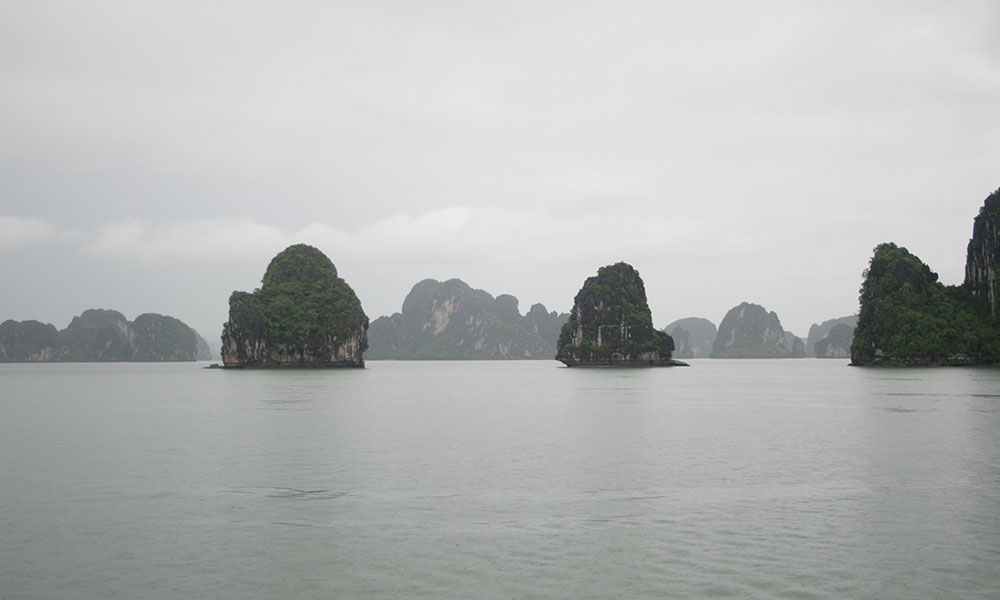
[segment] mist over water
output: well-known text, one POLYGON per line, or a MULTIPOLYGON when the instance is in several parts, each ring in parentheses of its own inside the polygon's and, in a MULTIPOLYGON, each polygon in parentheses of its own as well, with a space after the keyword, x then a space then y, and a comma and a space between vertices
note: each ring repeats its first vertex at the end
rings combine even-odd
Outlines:
POLYGON ((1000 370, 987 368, 861 370, 833 360, 694 360, 692 368, 580 370, 542 362, 371 362, 364 371, 208 371, 191 364, 0 364, 0 598, 392 598, 846 598, 994 598, 1000 583, 1000 370))

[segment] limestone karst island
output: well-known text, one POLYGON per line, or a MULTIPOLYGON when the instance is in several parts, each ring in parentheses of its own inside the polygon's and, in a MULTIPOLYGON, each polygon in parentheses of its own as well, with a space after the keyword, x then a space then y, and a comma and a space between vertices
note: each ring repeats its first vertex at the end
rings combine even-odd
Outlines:
POLYGON ((300 244, 288 247, 272 259, 263 277, 261 288, 251 293, 234 291, 229 299, 229 319, 222 329, 222 361, 226 368, 252 367, 259 368, 290 367, 364 367, 367 347, 368 319, 354 291, 338 274, 334 265, 327 256, 312 246, 300 244))
POLYGON ((468 360, 553 359, 559 332, 569 315, 549 311, 541 304, 533 304, 526 315, 520 315, 518 299, 508 293, 494 297, 484 290, 474 289, 458 278, 443 282, 427 279, 415 284, 403 302, 401 312, 375 319, 369 330, 369 360, 389 359, 398 360, 468 360))
POLYGON ((64 330, 57 330, 54 325, 33 320, 20 321, 8 320, 0 324, 0 362, 164 362, 210 360, 211 354, 208 345, 198 333, 181 321, 173 317, 154 313, 143 313, 130 322, 120 311, 104 309, 89 309, 74 318, 64 330))
POLYGON ((908 250, 893 243, 884 243, 876 247, 861 288, 859 316, 851 347, 851 365, 899 365, 903 366, 991 364, 1000 363, 1000 322, 998 312, 1000 295, 1000 189, 987 198, 974 222, 973 235, 968 245, 965 282, 959 286, 946 286, 938 281, 938 275, 908 250))
POLYGON ((682 362, 671 360, 675 344, 668 334, 654 329, 642 279, 633 267, 623 262, 599 268, 598 274, 587 279, 576 297, 568 321, 563 325, 558 341, 556 359, 569 366, 687 366, 682 362))

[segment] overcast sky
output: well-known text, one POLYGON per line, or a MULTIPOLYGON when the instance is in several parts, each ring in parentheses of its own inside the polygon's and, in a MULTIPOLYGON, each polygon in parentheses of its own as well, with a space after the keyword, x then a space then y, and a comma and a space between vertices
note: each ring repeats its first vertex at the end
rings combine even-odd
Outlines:
POLYGON ((950 284, 961 283, 973 217, 1000 177, 1000 3, 985 1, 675 2, 578 1, 220 2, 50 1, 5 2, 0 9, 0 318, 36 319, 64 327, 85 308, 116 308, 132 319, 144 311, 174 315, 193 326, 217 347, 230 292, 256 288, 271 256, 293 242, 313 243, 331 258, 372 319, 398 311, 409 288, 423 278, 461 278, 474 287, 518 296, 522 313, 539 301, 550 310, 568 311, 583 281, 601 266, 623 260, 640 270, 658 328, 680 317, 703 316, 718 324, 728 309, 745 300, 777 312, 786 330, 805 336, 811 323, 855 313, 861 276, 875 245, 887 240, 908 247, 950 284))

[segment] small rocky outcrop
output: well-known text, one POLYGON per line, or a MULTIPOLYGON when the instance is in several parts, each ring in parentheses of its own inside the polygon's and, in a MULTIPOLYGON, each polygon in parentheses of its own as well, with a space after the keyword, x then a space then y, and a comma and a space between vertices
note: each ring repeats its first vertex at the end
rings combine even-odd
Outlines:
POLYGON ((556 358, 568 366, 668 366, 685 364, 672 360, 674 342, 671 336, 654 328, 642 279, 633 267, 623 262, 598 269, 597 275, 587 279, 576 297, 568 320, 562 328, 558 342, 556 358))
POLYGON ((709 356, 717 333, 717 326, 708 319, 693 317, 678 319, 666 326, 663 331, 669 334, 674 339, 675 345, 673 356, 680 359, 693 358, 704 358, 709 356))
POLYGON ((369 330, 369 359, 425 360, 444 359, 452 360, 497 359, 552 359, 559 330, 569 315, 548 312, 542 304, 534 304, 526 315, 520 315, 517 298, 506 293, 495 297, 485 291, 472 288, 459 278, 443 282, 427 279, 416 284, 404 300, 401 312, 374 320, 369 330))
POLYGON ((718 334, 713 344, 710 358, 791 358, 792 353, 786 344, 786 336, 776 313, 768 311, 760 305, 744 302, 728 311, 719 326, 718 334))
POLYGON ((858 318, 857 315, 852 315, 833 319, 829 319, 819 324, 815 323, 811 325, 806 342, 806 352, 807 356, 814 357, 818 356, 815 350, 815 344, 822 339, 828 336, 836 325, 843 324, 848 326, 852 330, 856 327, 858 318))
POLYGON ((229 300, 229 319, 222 328, 222 360, 225 367, 363 367, 368 346, 368 320, 354 291, 337 273, 335 266, 322 252, 311 246, 300 244, 288 247, 272 259, 264 275, 261 288, 251 293, 234 291, 229 300))
POLYGON ((840 359, 849 358, 854 334, 854 327, 842 323, 834 326, 826 337, 816 342, 814 349, 816 358, 836 358, 840 359))
POLYGON ((998 304, 1000 304, 1000 188, 988 197, 974 220, 973 235, 967 247, 967 260, 964 284, 972 293, 985 299, 992 319, 998 318, 998 304))
POLYGON ((151 313, 141 315, 131 322, 121 313, 115 310, 89 309, 78 316, 62 331, 57 331, 53 325, 31 320, 20 322, 9 320, 0 325, 0 361, 17 362, 143 362, 188 361, 207 359, 208 345, 195 331, 178 319, 168 316, 151 313))

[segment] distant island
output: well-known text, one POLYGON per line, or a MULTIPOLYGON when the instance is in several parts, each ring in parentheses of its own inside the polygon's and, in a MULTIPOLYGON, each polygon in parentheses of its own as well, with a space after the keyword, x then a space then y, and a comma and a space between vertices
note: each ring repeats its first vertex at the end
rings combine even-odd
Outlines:
POLYGON ((312 246, 299 244, 288 247, 271 260, 263 277, 261 288, 251 293, 234 291, 229 299, 229 320, 224 324, 222 336, 222 359, 225 367, 364 367, 369 322, 353 289, 337 275, 336 268, 327 256, 312 246))
POLYGON ((997 306, 1000 295, 1000 189, 987 198, 974 222, 972 238, 967 247, 966 277, 962 286, 946 286, 938 281, 938 275, 905 248, 892 243, 883 243, 875 248, 861 288, 859 317, 851 348, 851 365, 900 365, 905 366, 991 364, 1000 363, 1000 329, 997 306))
POLYGON ((672 359, 674 340, 667 334, 654 328, 643 282, 637 271, 627 263, 621 262, 599 269, 597 275, 587 278, 574 300, 574 305, 567 322, 563 325, 558 342, 556 359, 569 366, 662 366, 686 365, 672 359))
POLYGON ((855 327, 844 323, 837 323, 830 331, 828 335, 815 343, 814 348, 816 358, 835 358, 839 359, 850 358, 850 351, 853 340, 854 332, 855 327))
POLYGON ((857 315, 852 315, 826 320, 819 324, 813 323, 809 330, 806 345, 806 356, 821 358, 849 358, 851 341, 858 319, 857 315), (838 325, 844 325, 850 332, 847 342, 846 349, 843 345, 844 339, 844 330, 840 328, 836 337, 831 339, 824 343, 822 352, 817 351, 816 344, 829 337, 838 325))
POLYGON ((517 297, 507 294, 494 297, 485 291, 473 288, 458 278, 443 282, 427 279, 415 284, 404 300, 401 312, 374 320, 368 331, 369 346, 368 359, 423 360, 445 359, 454 360, 487 359, 552 359, 561 327, 569 315, 549 311, 541 304, 534 304, 525 316, 519 313, 517 297))
POLYGON ((663 331, 672 337, 675 344, 674 357, 680 359, 704 358, 709 356, 715 339, 717 335, 717 326, 711 321, 705 318, 689 317, 674 321, 666 326, 663 331))
POLYGON ((776 313, 767 311, 764 307, 752 303, 744 302, 728 311, 719 326, 718 333, 714 341, 710 358, 799 358, 805 355, 804 344, 800 338, 786 334, 776 313))
POLYGON ((57 330, 55 326, 34 320, 20 321, 8 320, 0 324, 0 362, 156 362, 210 360, 212 356, 206 341, 190 327, 174 317, 152 313, 141 314, 131 323, 121 312, 105 309, 88 309, 73 319, 64 330, 57 330))

